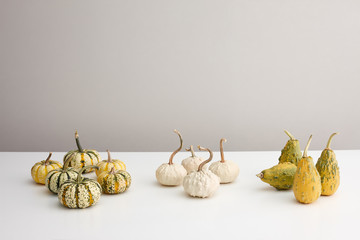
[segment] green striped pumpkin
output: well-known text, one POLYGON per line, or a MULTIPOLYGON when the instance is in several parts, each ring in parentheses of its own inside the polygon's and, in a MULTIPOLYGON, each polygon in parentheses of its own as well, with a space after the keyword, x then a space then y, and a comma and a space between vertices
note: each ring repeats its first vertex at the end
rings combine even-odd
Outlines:
MULTIPOLYGON (((86 166, 93 165, 97 165, 101 160, 101 158, 99 154, 96 150, 90 149, 83 149, 80 144, 79 140, 79 136, 76 130, 75 134, 75 138, 78 149, 76 150, 69 151, 69 152, 65 154, 63 161, 64 163, 69 160, 69 167, 72 167, 78 170, 79 170, 86 166)), ((93 170, 95 169, 91 168, 85 171, 86 173, 88 172, 95 171, 93 170)))
POLYGON ((102 172, 98 177, 98 181, 102 187, 104 192, 104 193, 111 194, 116 194, 121 193, 125 191, 130 187, 131 183, 131 177, 129 173, 123 170, 118 170, 116 171, 114 167, 110 171, 106 172, 102 172))
POLYGON ((101 195, 102 189, 99 183, 92 179, 82 177, 83 172, 90 168, 97 168, 97 166, 87 166, 82 168, 78 174, 76 181, 72 179, 64 182, 61 186, 58 193, 58 198, 61 204, 69 208, 86 208, 91 206, 95 204, 99 201, 101 195))

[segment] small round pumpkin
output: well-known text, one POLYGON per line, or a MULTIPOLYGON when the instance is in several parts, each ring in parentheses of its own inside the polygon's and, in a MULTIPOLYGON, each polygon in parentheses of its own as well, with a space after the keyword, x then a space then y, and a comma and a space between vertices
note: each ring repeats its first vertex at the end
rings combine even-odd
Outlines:
POLYGON ((113 168, 109 171, 104 171, 99 175, 97 180, 100 184, 101 185, 104 192, 104 193, 111 194, 116 194, 124 192, 130 187, 131 183, 131 178, 130 174, 126 171, 122 170, 115 170, 115 167, 111 167, 113 168))
POLYGON ((72 179, 64 182, 61 186, 58 193, 58 198, 61 204, 69 208, 86 208, 96 204, 100 198, 102 191, 100 184, 96 181, 92 179, 82 177, 82 173, 86 171, 87 169, 92 168, 97 168, 99 167, 90 165, 82 168, 79 172, 77 179, 72 179))
MULTIPOLYGON (((63 158, 64 165, 67 160, 71 161, 69 163, 69 167, 72 167, 78 170, 79 170, 86 166, 93 165, 97 165, 101 159, 100 155, 99 154, 96 150, 90 149, 83 149, 80 144, 79 137, 79 136, 76 130, 75 135, 76 144, 78 148, 79 149, 70 151, 66 154, 65 153, 64 160, 63 158)), ((84 172, 90 172, 95 170, 93 168, 89 168, 84 172)))
POLYGON ((107 151, 108 155, 108 159, 106 160, 104 160, 98 163, 97 166, 100 168, 97 170, 95 170, 97 176, 99 176, 102 172, 107 171, 108 171, 114 167, 116 171, 117 170, 126 170, 126 166, 125 163, 120 160, 116 159, 112 159, 110 153, 108 149, 107 151))
POLYGON ((203 158, 196 156, 193 147, 193 145, 191 145, 189 149, 185 149, 186 151, 190 151, 192 155, 192 156, 189 157, 183 160, 182 163, 183 167, 187 170, 187 173, 189 173, 197 170, 199 166, 204 160, 203 158))
POLYGON ((181 134, 176 130, 173 131, 179 136, 180 140, 180 147, 174 151, 171 155, 168 163, 163 163, 165 164, 160 165, 156 171, 156 178, 159 183, 166 186, 176 186, 182 184, 183 178, 186 176, 187 172, 185 168, 180 164, 173 163, 173 159, 176 154, 182 149, 183 145, 183 140, 181 134))
POLYGON ((204 198, 209 197, 215 193, 218 188, 220 184, 220 178, 208 169, 203 169, 204 165, 212 160, 213 154, 211 150, 207 148, 203 148, 198 145, 199 150, 206 151, 210 152, 210 156, 207 160, 200 164, 198 170, 190 173, 184 177, 183 184, 184 189, 190 196, 195 197, 204 198))
POLYGON ((64 164, 63 168, 60 168, 52 170, 47 174, 45 182, 45 185, 52 193, 57 194, 61 185, 66 181, 71 179, 75 180, 76 179, 78 175, 78 171, 73 168, 68 167, 70 160, 69 158, 64 164))
POLYGON ((62 166, 60 162, 52 160, 50 160, 52 153, 50 152, 46 160, 40 161, 42 162, 37 162, 31 169, 31 175, 35 182, 41 184, 45 184, 45 180, 47 175, 49 171, 60 168, 62 168, 62 166))

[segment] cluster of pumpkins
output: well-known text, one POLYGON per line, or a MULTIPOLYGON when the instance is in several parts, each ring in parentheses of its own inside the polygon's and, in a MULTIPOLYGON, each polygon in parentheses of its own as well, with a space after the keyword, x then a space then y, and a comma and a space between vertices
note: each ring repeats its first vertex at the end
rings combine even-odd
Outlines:
POLYGON ((206 160, 196 156, 192 145, 186 151, 191 151, 191 156, 185 159, 179 164, 174 163, 173 160, 174 156, 183 148, 183 140, 179 131, 175 130, 173 131, 180 137, 180 147, 173 152, 170 157, 169 162, 160 165, 156 171, 156 178, 159 183, 166 186, 175 186, 182 185, 186 193, 193 197, 205 198, 213 195, 220 185, 220 183, 229 183, 234 181, 239 175, 239 168, 236 163, 230 160, 224 160, 223 143, 227 140, 223 138, 220 141, 220 146, 221 160, 213 163, 206 169, 206 165, 213 159, 213 152, 209 149, 198 146, 199 151, 208 151, 210 155, 208 159, 206 160))
POLYGON ((64 156, 63 165, 59 162, 50 159, 52 154, 51 152, 47 159, 37 163, 32 167, 31 172, 32 177, 36 183, 43 184, 53 193, 58 195, 58 198, 61 204, 69 208, 86 208, 96 204, 99 200, 102 193, 111 194, 116 194, 124 192, 130 187, 131 181, 131 176, 126 170, 126 166, 122 161, 111 158, 109 150, 107 160, 101 160, 101 157, 96 150, 82 148, 79 141, 79 136, 76 131, 75 138, 78 149, 70 151, 64 156), (94 171, 94 169, 97 176, 97 181, 93 179, 83 177, 82 174, 94 171))
POLYGON ((337 133, 333 133, 329 138, 326 147, 322 152, 315 166, 312 157, 307 155, 307 153, 312 137, 310 137, 302 155, 301 152, 299 142, 292 134, 285 130, 285 132, 290 138, 283 149, 279 158, 279 163, 274 167, 264 170, 257 175, 261 180, 280 190, 285 190, 293 188, 294 195, 298 202, 303 203, 311 203, 317 200, 321 195, 328 196, 334 194, 338 188, 340 183, 339 168, 334 151, 330 147, 332 139, 337 133))

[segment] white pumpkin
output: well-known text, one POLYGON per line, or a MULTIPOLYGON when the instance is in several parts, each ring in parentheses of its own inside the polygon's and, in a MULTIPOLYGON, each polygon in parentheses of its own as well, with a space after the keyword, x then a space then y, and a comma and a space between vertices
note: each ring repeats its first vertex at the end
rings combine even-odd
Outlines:
POLYGON ((207 150, 210 154, 209 159, 200 164, 197 171, 193 171, 184 177, 183 184, 184 189, 190 196, 195 197, 205 198, 213 195, 218 188, 220 184, 220 178, 209 170, 202 168, 205 164, 211 161, 213 154, 210 149, 198 146, 199 150, 207 150))
POLYGON ((187 173, 189 173, 193 171, 196 171, 201 163, 205 160, 204 159, 195 155, 193 147, 193 145, 191 145, 189 149, 184 149, 187 151, 191 151, 192 156, 187 158, 182 161, 182 165, 187 171, 187 173))
POLYGON ((163 163, 165 164, 160 165, 156 171, 156 178, 159 183, 166 186, 176 186, 182 184, 183 178, 186 176, 187 172, 185 168, 180 164, 173 163, 173 159, 176 154, 182 149, 183 145, 183 140, 181 134, 176 130, 173 131, 179 136, 180 140, 180 147, 174 151, 171 155, 168 163, 163 163))
POLYGON ((239 169, 238 165, 234 162, 230 160, 225 160, 224 157, 223 146, 223 142, 224 142, 228 141, 224 138, 223 137, 220 141, 220 146, 221 160, 213 163, 210 165, 209 170, 216 174, 220 179, 220 183, 228 183, 232 182, 238 177, 239 173, 239 169))

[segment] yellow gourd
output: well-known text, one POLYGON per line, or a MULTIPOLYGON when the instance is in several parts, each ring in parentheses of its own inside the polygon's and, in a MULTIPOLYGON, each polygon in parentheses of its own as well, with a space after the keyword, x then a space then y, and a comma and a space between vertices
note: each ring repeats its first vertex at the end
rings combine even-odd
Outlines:
POLYGON ((108 155, 108 159, 106 160, 104 160, 98 163, 97 166, 100 168, 95 170, 96 171, 96 175, 99 176, 102 172, 106 171, 110 171, 114 166, 115 170, 126 170, 126 166, 125 163, 120 160, 116 159, 112 159, 110 153, 108 149, 107 151, 108 155))
POLYGON ((306 146, 302 157, 298 163, 296 172, 294 178, 293 189, 295 197, 300 203, 311 203, 317 200, 321 193, 321 182, 319 173, 314 165, 312 157, 307 156, 307 151, 309 147, 310 143, 312 139, 312 135, 311 135, 306 146))
POLYGON ((38 162, 32 167, 31 171, 31 175, 35 182, 41 184, 45 184, 45 180, 47 175, 49 171, 60 168, 62 168, 62 165, 57 161, 50 160, 52 153, 50 152, 46 160, 40 161, 42 162, 38 162))

